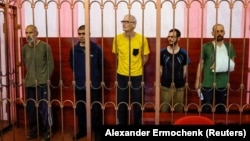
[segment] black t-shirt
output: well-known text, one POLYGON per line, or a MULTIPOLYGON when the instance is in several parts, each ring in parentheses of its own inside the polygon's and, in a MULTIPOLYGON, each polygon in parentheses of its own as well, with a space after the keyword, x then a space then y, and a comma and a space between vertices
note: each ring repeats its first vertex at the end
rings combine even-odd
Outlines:
POLYGON ((185 83, 185 80, 183 74, 183 66, 188 65, 186 64, 190 63, 190 59, 188 57, 186 50, 182 48, 175 54, 169 53, 167 50, 167 48, 165 48, 161 50, 160 59, 160 65, 163 67, 162 72, 161 81, 161 85, 166 87, 170 87, 172 82, 176 83, 175 84, 175 87, 178 88, 184 87, 185 83), (174 68, 172 67, 173 65, 174 67, 174 68))

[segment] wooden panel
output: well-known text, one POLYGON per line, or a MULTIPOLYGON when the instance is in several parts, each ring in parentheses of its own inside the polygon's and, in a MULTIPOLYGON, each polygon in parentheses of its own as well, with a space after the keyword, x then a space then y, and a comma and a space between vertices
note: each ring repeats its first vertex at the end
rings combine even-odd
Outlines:
MULTIPOLYGON (((73 102, 74 98, 72 85, 73 75, 69 65, 69 52, 73 45, 77 42, 77 38, 50 38, 46 39, 44 38, 40 38, 41 40, 46 41, 51 45, 55 62, 55 70, 52 77, 52 95, 53 105, 59 105, 69 107, 73 107, 73 102)), ((236 106, 231 106, 238 111, 239 106, 246 103, 246 92, 244 92, 242 96, 239 87, 243 84, 246 88, 248 71, 249 45, 249 39, 236 38, 238 39, 226 39, 224 40, 229 41, 234 45, 237 57, 235 59, 236 64, 236 68, 234 72, 230 73, 230 83, 231 88, 229 96, 229 103, 235 103, 236 106)), ((102 48, 104 56, 104 68, 103 72, 104 76, 103 80, 105 84, 104 93, 104 102, 111 102, 115 103, 115 90, 116 66, 116 59, 112 52, 112 42, 113 38, 90 38, 99 44, 102 48)), ((181 38, 179 45, 187 50, 191 60, 191 63, 188 67, 188 76, 187 80, 189 88, 187 98, 187 103, 197 103, 198 105, 199 100, 196 92, 194 88, 194 84, 195 80, 197 65, 200 57, 200 53, 201 45, 205 42, 213 40, 209 38, 200 39, 202 38, 181 38)), ((155 56, 156 52, 156 38, 148 38, 148 40, 151 52, 148 62, 145 67, 145 93, 144 102, 155 102, 155 85, 154 87, 155 79, 155 61, 157 56, 155 56)), ((105 116, 108 117, 104 122, 114 124, 115 122, 115 112, 114 108, 108 109, 113 104, 109 104, 105 109, 105 116), (111 117, 109 113, 113 113, 111 117)), ((161 38, 161 48, 166 47, 167 43, 167 39, 161 38)), ((72 114, 63 114, 63 116, 72 116, 70 117, 64 117, 64 119, 73 119, 72 114)), ((65 125, 66 127, 72 125, 74 121, 65 123, 71 125, 65 125)), ((151 104, 149 109, 153 107, 151 104)), ((196 107, 191 107, 191 108, 196 109, 196 107)), ((61 116, 61 113, 56 115, 61 116)), ((64 110, 68 110, 66 107, 64 110)), ((59 119, 60 117, 54 117, 59 119)))

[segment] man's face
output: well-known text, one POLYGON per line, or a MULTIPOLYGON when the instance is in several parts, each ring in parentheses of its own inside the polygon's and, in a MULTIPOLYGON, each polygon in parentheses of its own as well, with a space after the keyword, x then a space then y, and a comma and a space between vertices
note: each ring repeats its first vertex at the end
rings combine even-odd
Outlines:
POLYGON ((80 42, 84 44, 85 42, 85 30, 78 30, 78 37, 80 42))
POLYGON ((28 43, 33 43, 34 42, 36 38, 38 33, 36 31, 35 32, 33 28, 29 27, 25 29, 27 30, 25 32, 26 36, 26 39, 28 43))
POLYGON ((214 27, 212 34, 216 40, 217 41, 222 41, 224 38, 225 33, 224 28, 223 26, 219 25, 218 25, 214 27))
POLYGON ((135 21, 133 21, 128 15, 126 16, 125 16, 123 20, 121 22, 123 27, 123 31, 127 32, 132 31, 133 31, 134 27, 135 29, 135 23, 136 25, 135 21))
POLYGON ((175 32, 169 32, 168 36, 167 37, 169 45, 170 46, 175 46, 178 42, 178 37, 177 37, 175 32))

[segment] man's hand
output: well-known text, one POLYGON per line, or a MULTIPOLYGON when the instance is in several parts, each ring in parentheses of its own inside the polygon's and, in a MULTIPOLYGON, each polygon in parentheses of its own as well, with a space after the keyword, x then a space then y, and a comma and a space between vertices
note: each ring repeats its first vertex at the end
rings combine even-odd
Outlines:
POLYGON ((214 63, 210 68, 213 72, 215 68, 215 67, 214 63))
POLYGON ((195 82, 195 89, 199 89, 200 87, 200 82, 201 81, 197 80, 195 82))

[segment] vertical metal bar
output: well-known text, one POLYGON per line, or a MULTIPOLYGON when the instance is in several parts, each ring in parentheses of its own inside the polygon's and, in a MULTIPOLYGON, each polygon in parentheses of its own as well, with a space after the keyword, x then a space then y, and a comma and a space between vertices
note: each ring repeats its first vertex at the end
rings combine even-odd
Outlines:
POLYGON ((161 35, 161 28, 160 30, 161 24, 161 0, 157 0, 156 3, 156 65, 155 74, 156 76, 155 87, 156 85, 155 90, 155 124, 158 125, 159 125, 160 116, 159 112, 160 106, 160 70, 160 57, 161 35))
POLYGON ((91 110, 90 103, 91 105, 90 96, 91 92, 90 91, 91 86, 90 81, 91 80, 90 75, 90 57, 89 59, 90 53, 90 21, 90 16, 89 18, 90 12, 90 0, 86 0, 85 3, 85 12, 86 30, 85 35, 86 43, 85 41, 86 47, 86 66, 88 65, 88 67, 86 67, 86 109, 87 125, 87 141, 90 141, 91 139, 91 110))

